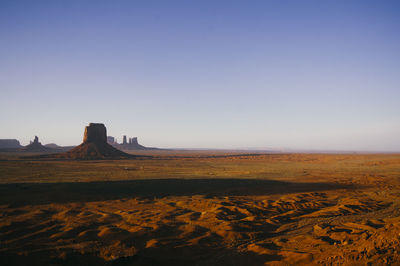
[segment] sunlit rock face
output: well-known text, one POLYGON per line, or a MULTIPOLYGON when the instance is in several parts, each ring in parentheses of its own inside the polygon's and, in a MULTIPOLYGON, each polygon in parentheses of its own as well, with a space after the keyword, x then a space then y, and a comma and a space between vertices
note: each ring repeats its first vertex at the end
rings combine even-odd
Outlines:
POLYGON ((84 143, 96 143, 100 144, 103 143, 107 143, 107 138, 106 127, 101 123, 90 123, 85 129, 83 140, 84 143))

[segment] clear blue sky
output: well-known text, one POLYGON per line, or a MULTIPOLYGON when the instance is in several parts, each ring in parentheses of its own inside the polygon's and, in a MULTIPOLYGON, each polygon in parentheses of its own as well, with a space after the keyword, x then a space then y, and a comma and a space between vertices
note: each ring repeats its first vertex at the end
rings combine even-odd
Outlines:
POLYGON ((24 145, 37 134, 43 143, 54 142, 61 145, 80 144, 84 127, 90 122, 104 122, 110 134, 122 141, 122 135, 138 136, 141 143, 148 146, 169 147, 201 147, 228 148, 253 147, 280 147, 312 149, 369 150, 400 151, 400 1, 348 1, 224 1, 220 0, 154 1, 13 1, 1 0, 0 8, 0 138, 18 138, 24 145))

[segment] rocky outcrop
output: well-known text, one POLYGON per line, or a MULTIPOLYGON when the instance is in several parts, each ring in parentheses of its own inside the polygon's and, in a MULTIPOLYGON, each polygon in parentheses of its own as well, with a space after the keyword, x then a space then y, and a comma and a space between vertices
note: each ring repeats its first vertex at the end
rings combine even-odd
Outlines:
POLYGON ((107 136, 107 144, 108 142, 111 146, 112 145, 116 143, 117 143, 115 138, 111 136, 107 136))
POLYGON ((143 146, 138 143, 137 137, 133 137, 128 139, 127 138, 125 134, 123 137, 123 142, 121 143, 116 142, 114 137, 110 136, 107 137, 107 142, 111 145, 118 149, 125 150, 129 150, 127 151, 134 150, 159 150, 158 148, 148 147, 143 146))
POLYGON ((83 139, 83 143, 95 143, 102 144, 107 143, 107 138, 106 129, 104 125, 105 124, 97 123, 90 123, 89 126, 85 127, 85 130, 83 139))
POLYGON ((69 151, 65 153, 59 154, 54 157, 59 158, 82 159, 111 159, 128 158, 132 156, 119 150, 107 143, 107 139, 106 128, 104 124, 96 123, 90 123, 85 129, 85 131, 83 139, 83 143, 69 151))
POLYGON ((154 149, 156 148, 151 148, 143 146, 138 143, 137 137, 132 137, 134 138, 129 138, 129 142, 125 144, 121 144, 119 147, 123 150, 147 150, 154 149))
POLYGON ((22 148, 19 141, 16 139, 0 139, 0 149, 17 149, 22 148))
POLYGON ((31 141, 29 145, 28 145, 23 148, 23 151, 32 152, 54 152, 54 150, 50 148, 48 148, 44 146, 39 142, 39 138, 36 136, 35 136, 33 141, 31 141))

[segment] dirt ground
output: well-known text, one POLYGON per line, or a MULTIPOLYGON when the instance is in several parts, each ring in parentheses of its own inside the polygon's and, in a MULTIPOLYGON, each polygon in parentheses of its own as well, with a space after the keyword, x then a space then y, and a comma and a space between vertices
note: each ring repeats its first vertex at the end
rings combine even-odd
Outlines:
POLYGON ((400 154, 351 154, 343 155, 321 154, 248 154, 198 153, 168 154, 159 152, 152 158, 110 161, 74 161, 18 159, 14 156, 0 155, 0 265, 267 265, 400 265, 400 154))

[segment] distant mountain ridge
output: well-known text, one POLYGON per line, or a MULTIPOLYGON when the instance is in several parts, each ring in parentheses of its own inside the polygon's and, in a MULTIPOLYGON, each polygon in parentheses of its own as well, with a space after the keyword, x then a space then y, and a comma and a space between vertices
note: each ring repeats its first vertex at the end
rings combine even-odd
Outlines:
POLYGON ((50 148, 56 150, 63 151, 67 151, 72 149, 77 146, 60 146, 54 143, 48 143, 50 144, 45 144, 44 147, 50 148))

